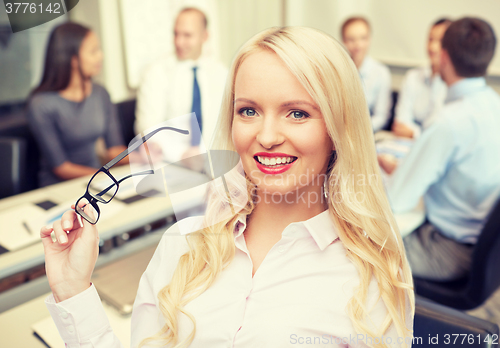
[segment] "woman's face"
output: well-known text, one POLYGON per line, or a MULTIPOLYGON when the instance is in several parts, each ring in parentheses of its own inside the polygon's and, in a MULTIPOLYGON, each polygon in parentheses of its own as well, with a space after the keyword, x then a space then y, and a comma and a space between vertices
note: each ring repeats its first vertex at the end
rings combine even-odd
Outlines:
POLYGON ((79 54, 82 72, 85 77, 91 77, 97 75, 101 70, 103 55, 98 37, 91 31, 84 38, 80 47, 79 54))
POLYGON ((322 181, 315 180, 313 176, 326 173, 329 160, 333 150, 333 144, 327 132, 323 117, 317 105, 309 94, 276 54, 268 51, 260 51, 247 57, 240 66, 235 79, 235 91, 234 112, 232 126, 232 140, 241 159, 245 172, 260 189, 269 194, 285 194, 306 187, 314 191, 322 185, 322 181))

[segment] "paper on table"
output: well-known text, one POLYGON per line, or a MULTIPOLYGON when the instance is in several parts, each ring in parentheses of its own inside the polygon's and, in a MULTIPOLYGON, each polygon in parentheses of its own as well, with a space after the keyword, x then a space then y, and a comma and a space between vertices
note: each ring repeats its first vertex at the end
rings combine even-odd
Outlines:
POLYGON ((376 143, 377 154, 389 154, 394 156, 399 159, 403 157, 408 154, 410 150, 414 140, 408 139, 397 139, 384 140, 376 143))
MULTIPOLYGON (((113 331, 124 347, 130 347, 130 328, 131 316, 120 316, 115 309, 104 303, 103 302, 104 309, 106 313, 113 331)), ((33 331, 37 333, 48 346, 52 348, 64 348, 65 345, 59 334, 58 330, 51 317, 50 316, 32 325, 33 331)))
POLYGON ((36 242, 40 241, 39 228, 35 229, 27 224, 27 220, 32 219, 37 219, 42 218, 46 214, 45 210, 33 204, 24 204, 10 209, 4 210, 0 213, 0 245, 10 251, 16 250, 36 242))

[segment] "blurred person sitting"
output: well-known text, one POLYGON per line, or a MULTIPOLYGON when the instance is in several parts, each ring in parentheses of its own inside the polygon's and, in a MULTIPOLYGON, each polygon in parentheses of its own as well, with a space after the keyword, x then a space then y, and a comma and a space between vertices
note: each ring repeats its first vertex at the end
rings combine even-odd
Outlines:
POLYGON ((444 103, 446 96, 447 88, 445 83, 439 74, 439 69, 441 46, 441 41, 443 36, 451 21, 446 18, 441 18, 434 23, 430 29, 427 44, 427 51, 430 62, 430 66, 420 67, 409 70, 406 74, 399 95, 394 123, 392 127, 392 131, 396 136, 411 138, 416 138, 421 134, 422 130, 428 127, 433 120, 432 116, 437 114, 444 103))
MULTIPOLYGON (((435 280, 454 280, 465 276, 470 268, 473 249, 487 217, 500 195, 500 167, 496 160, 500 151, 500 96, 487 85, 484 77, 496 47, 496 37, 490 25, 481 19, 465 17, 452 23, 445 32, 442 42, 440 73, 448 88, 446 102, 434 123, 417 139, 410 152, 397 168, 388 187, 388 195, 394 212, 398 213, 412 210, 423 195, 426 209, 426 222, 403 239, 414 276, 435 280)), ((390 173, 395 168, 379 157, 380 165, 390 173)))
POLYGON ((135 130, 137 134, 141 133, 168 120, 193 112, 195 115, 189 124, 174 124, 174 126, 192 131, 190 137, 178 136, 169 134, 168 143, 160 144, 161 149, 150 144, 151 149, 161 150, 168 161, 172 162, 193 156, 203 151, 200 147, 201 140, 199 131, 193 127, 199 127, 202 137, 206 145, 210 141, 217 121, 227 74, 227 69, 219 62, 202 55, 203 47, 208 38, 207 23, 206 15, 198 9, 190 7, 181 10, 176 19, 174 29, 175 56, 159 60, 148 67, 141 81, 137 96, 137 102, 135 130))
POLYGON ((101 166, 96 150, 96 142, 98 138, 103 137, 107 148, 106 157, 112 159, 125 149, 115 107, 104 87, 92 82, 92 77, 100 73, 103 57, 98 37, 90 29, 76 23, 66 22, 53 30, 50 36, 47 48, 42 82, 31 93, 28 103, 28 123, 41 151, 41 170, 39 174, 39 185, 44 186, 95 173, 95 169, 101 166))
POLYGON ((374 132, 381 130, 388 125, 390 116, 391 100, 391 77, 389 69, 383 64, 368 56, 368 52, 371 44, 371 28, 369 23, 364 17, 351 17, 344 22, 341 29, 341 33, 343 42, 355 64, 358 69, 363 85, 366 98, 372 122, 374 132))

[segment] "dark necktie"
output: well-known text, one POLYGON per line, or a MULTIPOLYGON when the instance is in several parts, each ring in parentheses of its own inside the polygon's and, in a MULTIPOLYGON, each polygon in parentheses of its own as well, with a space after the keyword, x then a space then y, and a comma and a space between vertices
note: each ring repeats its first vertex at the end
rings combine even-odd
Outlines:
POLYGON ((192 116, 191 121, 191 128, 192 132, 191 143, 192 146, 199 146, 200 142, 202 127, 201 102, 201 98, 200 91, 197 79, 197 67, 193 67, 193 75, 194 77, 193 84, 192 111, 195 115, 192 116), (197 130, 199 127, 199 133, 197 130))

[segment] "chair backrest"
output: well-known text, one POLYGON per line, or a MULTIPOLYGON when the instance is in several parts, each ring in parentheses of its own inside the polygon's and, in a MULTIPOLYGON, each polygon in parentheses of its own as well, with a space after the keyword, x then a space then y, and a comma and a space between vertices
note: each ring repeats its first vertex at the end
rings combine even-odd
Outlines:
POLYGON ((468 297, 477 301, 479 305, 488 299, 491 294, 500 287, 500 198, 490 213, 476 244, 473 256, 472 266, 470 274, 469 285, 466 292, 468 297))
POLYGON ((15 138, 0 137, 0 158, 2 162, 2 170, 0 170, 0 198, 11 196, 23 192, 25 185, 24 175, 26 168, 26 143, 23 139, 15 138))
POLYGON ((495 324, 469 315, 461 311, 441 305, 424 298, 417 296, 415 303, 414 334, 413 347, 447 347, 452 346, 461 347, 465 346, 470 347, 498 347, 493 343, 499 343, 499 327, 495 324))
POLYGON ((132 100, 125 101, 116 104, 117 110, 118 115, 121 127, 123 137, 125 142, 124 146, 128 146, 130 142, 135 136, 134 128, 135 118, 136 100, 134 99, 132 100))
POLYGON ((0 137, 14 138, 23 139, 26 144, 26 158, 25 162, 26 166, 26 170, 23 174, 25 185, 23 192, 39 188, 38 181, 38 174, 40 166, 40 152, 37 144, 29 128, 26 116, 26 110, 19 106, 12 114, 4 115, 0 119, 0 137))

